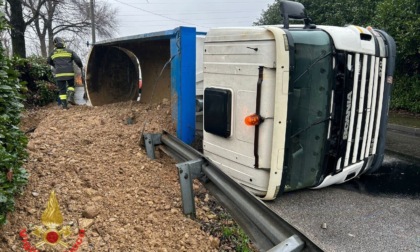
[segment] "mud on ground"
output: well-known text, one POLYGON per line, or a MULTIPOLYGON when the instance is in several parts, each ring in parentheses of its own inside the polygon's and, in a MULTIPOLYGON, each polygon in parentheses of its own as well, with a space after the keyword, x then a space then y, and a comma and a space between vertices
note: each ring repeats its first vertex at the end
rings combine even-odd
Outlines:
MULTIPOLYGON (((8 215, 8 223, 0 229, 0 251, 23 251, 19 232, 24 228, 29 229, 28 233, 41 223, 41 216, 46 208, 51 190, 55 190, 65 225, 70 225, 73 234, 64 241, 72 245, 77 237, 78 228, 86 228, 86 235, 78 251, 202 251, 235 250, 231 244, 221 244, 219 237, 213 237, 205 227, 218 218, 209 204, 215 205, 208 193, 199 183, 195 183, 196 199, 198 220, 193 220, 183 215, 177 171, 173 160, 162 154, 155 160, 148 159, 143 148, 139 147, 139 138, 145 124, 145 132, 160 132, 164 129, 173 132, 169 102, 165 99, 162 103, 150 106, 134 102, 118 103, 99 107, 75 106, 66 111, 53 104, 44 108, 25 112, 22 119, 21 128, 27 133, 29 158, 25 166, 30 174, 29 182, 22 195, 16 198, 16 210, 8 215)), ((63 247, 44 246, 43 251, 64 251, 63 247)), ((33 245, 40 240, 31 234, 30 241, 33 245)))

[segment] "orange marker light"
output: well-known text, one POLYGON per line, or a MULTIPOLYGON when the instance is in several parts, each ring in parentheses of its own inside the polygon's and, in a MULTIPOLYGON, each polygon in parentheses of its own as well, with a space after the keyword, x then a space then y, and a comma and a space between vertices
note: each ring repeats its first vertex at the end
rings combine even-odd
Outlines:
POLYGON ((253 126, 258 125, 261 123, 261 118, 260 116, 256 114, 252 114, 252 115, 247 116, 244 121, 245 121, 245 124, 249 126, 253 126))

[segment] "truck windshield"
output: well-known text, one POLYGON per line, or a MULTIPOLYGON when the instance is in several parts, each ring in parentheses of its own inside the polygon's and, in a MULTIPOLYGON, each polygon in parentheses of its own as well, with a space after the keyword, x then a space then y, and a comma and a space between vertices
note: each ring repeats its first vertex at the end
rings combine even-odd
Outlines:
POLYGON ((285 191, 289 191, 307 187, 315 186, 318 182, 323 173, 323 164, 326 148, 326 143, 329 125, 330 111, 331 92, 333 80, 332 51, 332 45, 329 37, 325 32, 317 30, 289 30, 292 36, 295 44, 294 56, 295 60, 295 67, 291 75, 289 90, 292 94, 290 98, 288 116, 290 131, 290 139, 288 139, 290 148, 285 176, 285 191))

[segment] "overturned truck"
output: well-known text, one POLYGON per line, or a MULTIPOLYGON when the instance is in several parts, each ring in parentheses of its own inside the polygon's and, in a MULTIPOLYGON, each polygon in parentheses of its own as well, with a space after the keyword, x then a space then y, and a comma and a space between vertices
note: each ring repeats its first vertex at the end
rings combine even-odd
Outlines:
MULTIPOLYGON (((373 172, 379 168, 383 160, 388 109, 395 61, 396 48, 394 40, 385 31, 351 25, 345 27, 323 26, 312 24, 301 4, 294 2, 281 2, 284 24, 271 26, 210 29, 204 38, 202 73, 204 84, 197 89, 198 101, 202 100, 203 134, 203 152, 205 156, 231 177, 250 191, 266 200, 273 200, 279 193, 306 188, 320 188, 349 180, 365 173, 373 172), (289 25, 289 18, 304 20, 302 25, 289 25)), ((147 83, 157 83, 162 96, 174 80, 167 72, 156 66, 152 74, 143 71, 143 86, 147 88, 147 83), (159 73, 164 75, 163 79, 153 80, 159 78, 159 73)), ((104 96, 97 92, 107 80, 92 76, 88 89, 93 104, 100 104, 104 96)), ((176 106, 195 110, 196 98, 195 91, 184 99, 189 102, 179 102, 172 92, 165 93, 176 106)), ((120 94, 107 92, 108 100, 121 101, 121 96, 135 100, 137 90, 129 85, 120 94)), ((103 53, 96 53, 94 57, 105 57, 112 54, 112 50, 123 50, 114 45, 114 49, 98 48, 103 53)), ((148 49, 132 47, 140 54, 148 55, 148 49)), ((154 88, 151 84, 142 97, 152 95, 154 88)), ((97 71, 107 74, 112 73, 112 67, 97 71)), ((195 126, 184 127, 184 131, 195 131, 195 126)), ((133 67, 132 79, 138 76, 133 67)), ((151 42, 151 47, 156 48, 159 43, 151 42)), ((127 53, 126 61, 134 62, 127 53)), ((120 73, 128 78, 131 72, 120 73)), ((169 52, 162 51, 171 59, 169 52)), ((196 46, 188 48, 195 52, 196 46)), ((114 82, 110 82, 107 86, 112 87, 114 82)), ((189 85, 181 81, 179 85, 189 85)), ((147 58, 152 63, 153 57, 147 58)), ((180 51, 189 49, 181 47, 180 51)), ((160 66, 165 65, 162 59, 160 66)))

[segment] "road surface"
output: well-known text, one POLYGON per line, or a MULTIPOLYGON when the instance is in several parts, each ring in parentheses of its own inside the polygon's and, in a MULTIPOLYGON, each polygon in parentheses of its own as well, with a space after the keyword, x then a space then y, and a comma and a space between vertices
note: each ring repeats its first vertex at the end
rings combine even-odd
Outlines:
POLYGON ((343 184, 318 190, 303 190, 282 195, 273 202, 267 202, 268 207, 297 228, 326 251, 420 251, 420 138, 418 131, 407 128, 390 127, 387 134, 387 150, 383 165, 377 172, 343 184))

